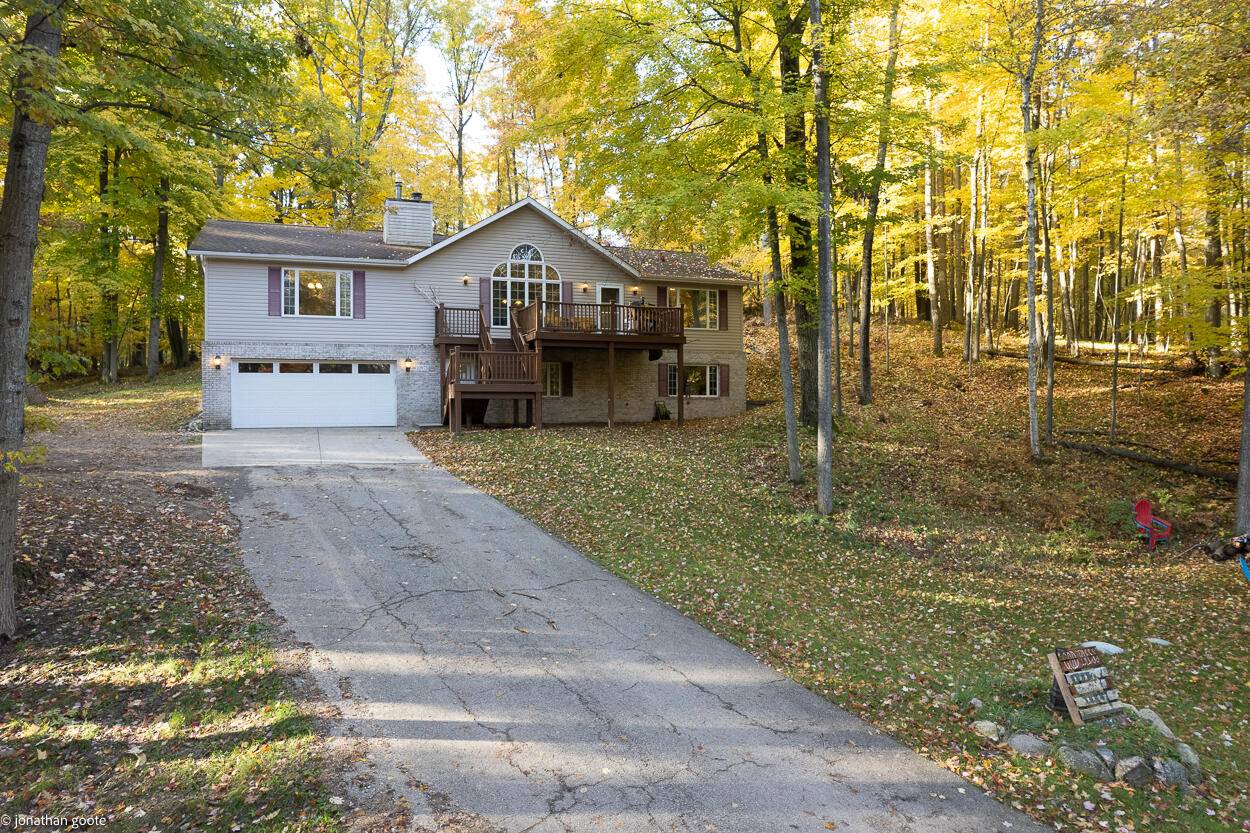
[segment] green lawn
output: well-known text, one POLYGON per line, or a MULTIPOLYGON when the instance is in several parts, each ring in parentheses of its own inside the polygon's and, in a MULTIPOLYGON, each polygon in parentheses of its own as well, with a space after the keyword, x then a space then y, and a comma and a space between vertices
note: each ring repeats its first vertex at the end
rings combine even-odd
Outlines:
MULTIPOLYGON (((860 410, 850 389, 835 456, 837 510, 828 520, 814 515, 811 488, 786 484, 779 405, 769 405, 732 419, 690 423, 683 431, 670 424, 470 432, 454 441, 441 432, 416 434, 416 443, 438 463, 535 520, 611 569, 772 665, 1016 806, 1066 829, 1154 831, 1250 829, 1250 729, 1250 588, 1231 568, 1179 550, 1231 522, 1229 489, 1207 481, 1067 452, 1035 466, 1024 453, 1022 364, 1002 359, 978 369, 971 380, 956 356, 939 362, 923 355, 924 334, 904 329, 895 334, 892 376, 879 372, 876 406, 860 410), (1048 685, 1047 650, 1090 639, 1110 640, 1127 650, 1109 661, 1126 701, 1155 708, 1199 753, 1210 776, 1195 794, 1103 785, 1009 753, 970 732, 973 696, 985 702, 983 713, 1038 732, 1093 740, 1100 732, 1054 721, 1040 705, 1048 685), (1180 545, 1151 556, 1133 542, 1127 507, 1140 495, 1151 496, 1182 530, 1180 545), (1170 639, 1170 649, 1143 642, 1147 635, 1170 639)), ((1241 383, 1167 379, 1161 384, 1132 378, 1122 397, 1125 428, 1146 442, 1179 442, 1172 452, 1207 459, 1233 429, 1241 383)), ((1073 428, 1097 428, 1107 389, 1097 369, 1062 368, 1057 424, 1073 428)), ((775 369, 752 354, 751 396, 772 396, 775 369)), ((1160 739, 1138 732, 1114 741, 1126 750, 1158 750, 1160 739)), ((814 439, 804 434, 808 465, 814 439)))
POLYGON ((166 431, 198 411, 198 373, 190 370, 150 382, 129 380, 115 389, 92 385, 50 391, 50 404, 34 410, 39 421, 57 428, 35 439, 47 445, 46 467, 31 467, 22 484, 17 571, 22 626, 17 642, 0 647, 0 815, 106 816, 108 830, 313 831, 339 829, 341 812, 323 775, 327 758, 315 716, 295 673, 298 653, 285 651, 267 607, 240 564, 235 524, 219 494, 177 470, 178 462, 161 458, 189 442, 166 431))

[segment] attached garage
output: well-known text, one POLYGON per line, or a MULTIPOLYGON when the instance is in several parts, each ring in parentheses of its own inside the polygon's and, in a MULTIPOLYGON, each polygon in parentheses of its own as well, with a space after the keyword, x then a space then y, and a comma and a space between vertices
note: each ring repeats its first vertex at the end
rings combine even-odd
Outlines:
POLYGON ((393 362, 274 360, 236 360, 231 363, 231 423, 233 428, 396 426, 397 421, 396 367, 393 362))

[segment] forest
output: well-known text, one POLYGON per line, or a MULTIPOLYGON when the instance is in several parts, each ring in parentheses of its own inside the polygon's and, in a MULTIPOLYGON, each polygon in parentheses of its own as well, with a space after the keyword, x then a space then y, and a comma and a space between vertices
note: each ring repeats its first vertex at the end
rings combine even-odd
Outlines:
MULTIPOLYGON (((120 4, 88 1, 12 5, 4 17, 2 64, 12 99, 50 127, 27 353, 31 378, 47 380, 184 366, 193 360, 202 311, 198 265, 182 253, 205 219, 216 216, 343 227, 369 226, 396 178, 414 184, 435 202, 442 231, 454 231, 524 196, 534 196, 604 239, 702 250, 759 278, 756 306, 771 322, 774 308, 792 306, 801 423, 816 424, 820 307, 832 307, 840 340, 833 371, 857 362, 859 401, 872 401, 870 330, 904 318, 931 322, 934 354, 957 350, 970 365, 1017 333, 1034 333, 1045 391, 1055 357, 1101 354, 1130 365, 1169 355, 1215 377, 1237 364, 1245 348, 1247 51, 1250 29, 1245 12, 1225 3, 888 2, 828 5, 819 24, 804 3, 441 4, 401 0, 287 0, 277 5, 193 0, 120 4), (820 171, 829 175, 829 288, 818 293, 820 171), (45 5, 59 33, 58 54, 42 55, 28 25, 45 5), (417 55, 425 47, 447 76, 432 83, 417 55), (828 131, 827 160, 817 152, 819 123, 828 131)), ((1114 385, 1107 428, 1115 434, 1114 385)))

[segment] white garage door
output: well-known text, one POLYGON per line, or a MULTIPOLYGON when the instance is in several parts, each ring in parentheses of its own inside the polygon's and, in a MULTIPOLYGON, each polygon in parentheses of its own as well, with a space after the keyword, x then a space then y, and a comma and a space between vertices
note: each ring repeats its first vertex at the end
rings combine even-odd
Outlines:
POLYGON ((325 362, 256 360, 231 362, 232 428, 387 426, 397 425, 396 372, 394 362, 325 362))

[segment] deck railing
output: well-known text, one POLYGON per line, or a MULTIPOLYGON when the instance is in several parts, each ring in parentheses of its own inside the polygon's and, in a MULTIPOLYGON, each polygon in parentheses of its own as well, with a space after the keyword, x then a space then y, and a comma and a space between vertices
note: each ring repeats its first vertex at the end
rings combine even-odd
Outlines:
POLYGON ((542 332, 600 335, 647 336, 681 336, 684 332, 682 307, 661 307, 612 304, 574 303, 541 300, 531 303, 518 312, 518 325, 524 335, 531 338, 542 332))
POLYGON ((449 360, 448 379, 454 384, 537 384, 539 380, 538 354, 534 352, 484 351, 455 348, 450 351, 449 360))
POLYGON ((467 307, 453 307, 440 305, 435 308, 435 336, 479 339, 480 335, 482 312, 479 306, 467 307))

